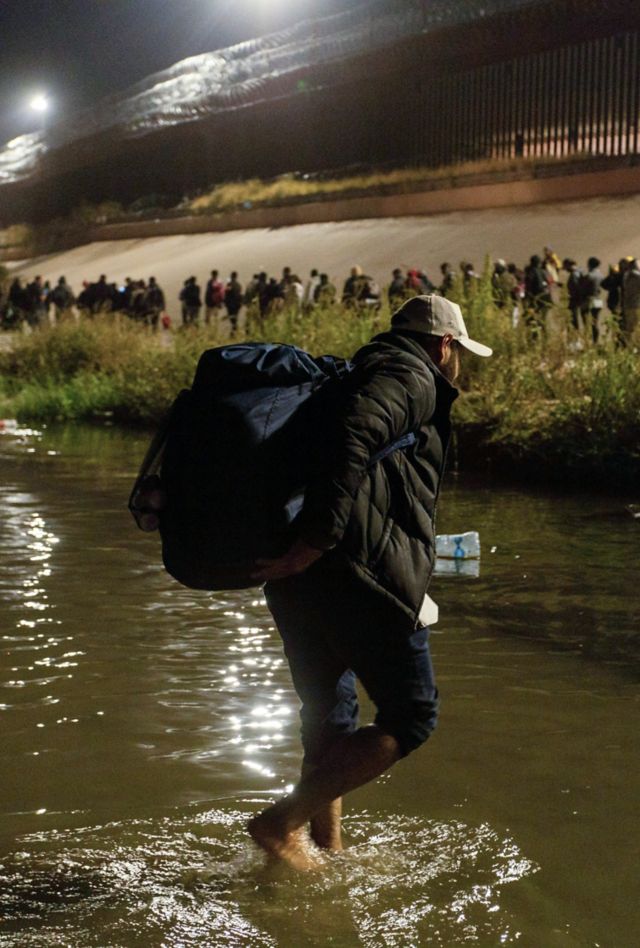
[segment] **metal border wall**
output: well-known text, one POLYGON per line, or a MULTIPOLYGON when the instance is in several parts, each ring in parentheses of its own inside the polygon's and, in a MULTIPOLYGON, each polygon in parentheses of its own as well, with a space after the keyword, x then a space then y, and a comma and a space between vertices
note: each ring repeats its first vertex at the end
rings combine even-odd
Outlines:
POLYGON ((448 165, 469 161, 520 157, 559 158, 580 154, 635 159, 639 155, 640 69, 640 35, 636 0, 546 0, 461 26, 450 26, 337 62, 331 67, 312 65, 276 78, 261 99, 182 126, 158 130, 134 139, 105 133, 50 153, 32 179, 0 188, 3 220, 44 219, 63 214, 82 201, 119 200, 126 204, 143 195, 166 194, 174 200, 223 180, 274 176, 288 171, 325 172, 350 166, 448 165))
POLYGON ((636 30, 617 35, 542 52, 440 78, 421 82, 419 94, 420 125, 409 143, 411 160, 434 166, 482 158, 533 157, 562 157, 578 153, 600 156, 638 155, 639 149, 640 77, 640 34, 636 30))

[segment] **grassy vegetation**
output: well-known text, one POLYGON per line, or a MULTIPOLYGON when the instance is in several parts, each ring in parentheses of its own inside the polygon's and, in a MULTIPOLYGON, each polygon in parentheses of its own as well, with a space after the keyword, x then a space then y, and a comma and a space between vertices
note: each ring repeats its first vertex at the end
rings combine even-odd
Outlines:
MULTIPOLYGON (((597 347, 568 329, 566 314, 558 313, 554 325, 534 338, 525 323, 513 329, 510 313, 495 307, 487 274, 469 298, 457 291, 471 335, 491 345, 495 351, 493 359, 464 358, 460 386, 463 392, 455 407, 463 456, 472 449, 495 454, 534 477, 549 473, 589 484, 597 479, 612 484, 637 481, 640 470, 640 377, 637 351, 615 348, 612 334, 597 347)), ((88 420, 109 412, 119 422, 153 426, 180 389, 190 385, 198 355, 206 348, 227 341, 226 329, 191 329, 156 335, 122 317, 106 315, 77 324, 71 322, 16 338, 11 350, 0 351, 0 417, 17 417, 24 421, 88 420)), ((317 354, 329 352, 346 357, 389 323, 388 311, 360 315, 337 306, 300 316, 288 310, 273 314, 262 325, 253 313, 246 338, 291 342, 317 354)))
POLYGON ((493 359, 466 358, 460 385, 463 391, 456 408, 461 440, 484 445, 490 454, 508 462, 519 461, 529 477, 547 476, 577 481, 586 486, 596 481, 605 484, 636 484, 640 471, 640 375, 638 371, 638 349, 616 349, 616 323, 610 316, 606 337, 597 345, 568 327, 567 311, 550 314, 547 331, 533 338, 529 327, 523 323, 513 331, 508 314, 493 307, 488 280, 483 280, 475 299, 468 302, 465 319, 471 336, 486 341, 495 349, 493 359))
POLYGON ((162 348, 144 329, 119 316, 104 315, 78 324, 67 322, 52 329, 45 329, 18 338, 10 349, 0 353, 0 416, 40 422, 87 420, 108 412, 121 422, 150 425, 158 420, 179 389, 190 385, 197 357, 203 348, 216 342, 203 333, 177 334, 170 348, 162 348))
MULTIPOLYGON (((336 175, 332 177, 301 176, 297 174, 284 174, 273 180, 252 179, 218 184, 208 192, 191 200, 187 208, 195 214, 220 212, 249 206, 272 205, 289 202, 296 199, 311 199, 332 196, 340 197, 346 193, 370 191, 374 193, 388 189, 409 192, 430 184, 472 175, 506 172, 518 172, 525 173, 543 164, 559 164, 561 159, 550 157, 486 159, 438 167, 409 167, 383 171, 372 171, 355 174, 336 175)), ((574 156, 573 160, 579 160, 580 156, 574 156)))
POLYGON ((569 159, 552 157, 484 159, 433 168, 420 166, 356 173, 336 173, 329 177, 288 173, 269 180, 251 179, 217 184, 204 193, 184 202, 177 209, 170 196, 159 194, 144 194, 126 207, 116 201, 109 200, 94 204, 86 202, 71 210, 67 216, 36 225, 14 224, 0 231, 0 253, 22 254, 26 257, 55 252, 84 242, 88 227, 121 220, 153 218, 169 211, 186 215, 213 214, 259 206, 269 206, 359 193, 410 192, 474 175, 493 174, 512 172, 526 174, 544 165, 559 165, 594 160, 589 154, 576 154, 569 159))
POLYGON ((0 251, 8 249, 29 247, 33 240, 33 231, 31 227, 25 224, 14 224, 0 231, 0 251))
POLYGON ((106 223, 123 216, 125 212, 121 204, 114 201, 105 201, 98 204, 83 203, 71 211, 68 216, 54 219, 37 225, 15 224, 0 231, 0 256, 3 252, 22 253, 25 257, 41 254, 51 253, 72 247, 84 241, 87 229, 91 225, 106 223))

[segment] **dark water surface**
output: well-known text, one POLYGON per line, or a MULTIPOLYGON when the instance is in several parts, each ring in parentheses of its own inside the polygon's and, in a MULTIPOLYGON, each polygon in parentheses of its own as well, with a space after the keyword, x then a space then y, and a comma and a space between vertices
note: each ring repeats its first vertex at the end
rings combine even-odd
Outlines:
POLYGON ((67 429, 0 435, 0 789, 0 946, 346 946, 596 946, 622 948, 640 945, 640 911, 637 891, 640 839, 639 802, 640 526, 624 508, 634 497, 569 496, 450 480, 442 500, 439 531, 480 530, 483 551, 479 578, 437 577, 432 590, 442 611, 431 642, 443 703, 440 727, 427 746, 348 800, 345 828, 350 848, 316 876, 302 877, 266 865, 245 834, 246 819, 294 780, 299 762, 297 707, 278 639, 259 590, 215 596, 182 589, 160 568, 157 539, 137 532, 125 508, 126 495, 146 439, 113 430, 67 429))

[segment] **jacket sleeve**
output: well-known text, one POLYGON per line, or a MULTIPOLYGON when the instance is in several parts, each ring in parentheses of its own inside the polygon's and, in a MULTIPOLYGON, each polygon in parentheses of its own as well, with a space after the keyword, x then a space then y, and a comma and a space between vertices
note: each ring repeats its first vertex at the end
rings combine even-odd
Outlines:
POLYGON ((417 360, 389 358, 354 384, 348 384, 346 395, 330 422, 329 429, 322 441, 322 456, 307 484, 304 505, 298 523, 300 538, 317 549, 330 549, 340 541, 345 530, 358 489, 365 475, 372 456, 408 432, 415 431, 434 413, 436 398, 433 374, 417 360))

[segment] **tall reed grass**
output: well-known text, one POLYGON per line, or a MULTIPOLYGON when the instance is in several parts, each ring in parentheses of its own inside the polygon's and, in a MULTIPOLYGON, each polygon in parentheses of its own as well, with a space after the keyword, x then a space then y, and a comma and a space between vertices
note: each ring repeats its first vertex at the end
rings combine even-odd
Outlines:
MULTIPOLYGON (((188 207, 193 213, 209 213, 262 204, 276 204, 302 198, 310 199, 332 195, 339 196, 349 192, 376 191, 388 188, 411 191, 422 185, 471 175, 516 172, 526 173, 541 165, 562 163, 562 160, 551 156, 531 158, 500 158, 476 160, 433 168, 422 166, 339 174, 324 178, 312 176, 302 177, 297 174, 284 174, 272 180, 265 180, 257 178, 219 184, 190 201, 188 207)), ((588 156, 573 156, 574 161, 588 156)))

